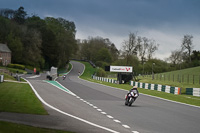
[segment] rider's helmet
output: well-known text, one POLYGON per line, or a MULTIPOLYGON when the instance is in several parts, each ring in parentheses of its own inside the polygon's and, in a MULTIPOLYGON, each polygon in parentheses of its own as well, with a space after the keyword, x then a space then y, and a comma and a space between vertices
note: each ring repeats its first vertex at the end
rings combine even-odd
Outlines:
POLYGON ((133 89, 137 89, 137 87, 135 86, 133 86, 133 89))

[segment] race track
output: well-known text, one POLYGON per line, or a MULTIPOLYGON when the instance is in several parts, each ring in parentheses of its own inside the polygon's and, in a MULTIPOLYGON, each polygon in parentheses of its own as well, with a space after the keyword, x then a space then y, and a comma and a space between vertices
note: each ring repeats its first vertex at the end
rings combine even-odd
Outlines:
MULTIPOLYGON (((190 106, 161 99, 141 94, 134 104, 130 107, 124 105, 124 97, 127 91, 98 84, 83 80, 78 77, 78 72, 84 72, 84 65, 78 62, 72 61, 73 69, 67 75, 64 81, 61 76, 56 80, 66 88, 55 86, 46 81, 46 75, 42 74, 38 76, 25 75, 24 78, 27 79, 38 97, 42 102, 49 115, 45 116, 27 114, 9 113, 4 112, 0 113, 0 120, 7 121, 29 125, 46 128, 50 128, 64 130, 79 133, 200 133, 200 107, 190 106)), ((57 81, 53 81, 54 85, 57 81)))
MULTIPOLYGON (((200 119, 200 108, 167 101, 152 97, 141 94, 132 107, 128 107, 124 105, 124 96, 128 91, 121 90, 116 88, 108 87, 98 84, 89 82, 78 78, 78 72, 80 71, 82 72, 84 68, 83 64, 76 62, 72 61, 73 68, 71 72, 67 76, 65 80, 62 80, 60 77, 58 80, 61 84, 77 95, 82 99, 88 102, 102 110, 102 111, 95 110, 97 111, 95 112, 101 114, 101 119, 95 121, 93 117, 89 115, 84 116, 88 119, 95 122, 101 124, 100 120, 104 122, 103 123, 109 119, 112 121, 117 120, 118 128, 122 127, 130 132, 149 133, 195 133, 200 132, 200 125, 199 127, 200 119), (107 115, 111 116, 110 119, 107 115), (107 113, 105 114, 101 112, 107 113), (107 116, 107 118, 104 117, 107 116)), ((80 108, 79 112, 84 114, 88 110, 81 110, 80 108)), ((84 104, 78 105, 83 107, 84 104)), ((92 107, 88 108, 89 111, 92 107)), ((119 132, 125 132, 124 130, 119 132)), ((109 123, 105 125, 109 125, 109 123)))

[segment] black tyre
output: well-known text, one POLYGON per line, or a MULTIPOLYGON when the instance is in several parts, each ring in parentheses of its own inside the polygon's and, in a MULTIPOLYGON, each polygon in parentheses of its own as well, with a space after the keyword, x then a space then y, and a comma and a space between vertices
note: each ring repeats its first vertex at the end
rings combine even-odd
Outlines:
POLYGON ((128 106, 131 106, 134 101, 133 97, 130 102, 129 101, 128 106))
POLYGON ((125 104, 126 105, 128 105, 128 101, 126 99, 125 104))

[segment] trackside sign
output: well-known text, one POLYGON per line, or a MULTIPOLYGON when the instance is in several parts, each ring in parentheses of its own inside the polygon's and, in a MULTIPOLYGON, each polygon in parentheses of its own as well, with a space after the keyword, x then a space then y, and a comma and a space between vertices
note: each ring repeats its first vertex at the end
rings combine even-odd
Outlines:
POLYGON ((110 66, 110 72, 132 72, 132 67, 126 66, 110 66))

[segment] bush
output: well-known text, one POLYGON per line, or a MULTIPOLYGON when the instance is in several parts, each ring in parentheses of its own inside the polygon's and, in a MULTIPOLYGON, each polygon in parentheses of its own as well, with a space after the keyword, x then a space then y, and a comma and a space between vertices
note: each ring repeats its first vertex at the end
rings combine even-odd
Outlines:
POLYGON ((109 64, 103 61, 97 61, 96 64, 98 67, 105 68, 105 66, 109 66, 109 64))
POLYGON ((8 64, 8 66, 6 67, 12 68, 24 70, 25 68, 25 66, 24 65, 16 64, 8 64))
POLYGON ((106 71, 105 73, 104 69, 100 68, 97 70, 97 76, 102 77, 106 77, 106 71))

